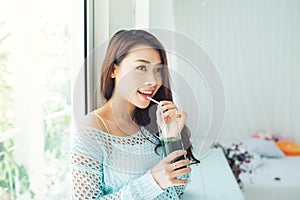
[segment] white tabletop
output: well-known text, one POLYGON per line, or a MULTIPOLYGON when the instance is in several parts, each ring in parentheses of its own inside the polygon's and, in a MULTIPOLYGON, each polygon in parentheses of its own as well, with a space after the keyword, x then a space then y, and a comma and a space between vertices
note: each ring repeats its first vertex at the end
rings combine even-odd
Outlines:
POLYGON ((221 148, 215 148, 205 159, 201 160, 201 163, 197 166, 192 166, 191 181, 188 185, 184 193, 183 200, 224 200, 244 200, 243 195, 233 175, 221 148))

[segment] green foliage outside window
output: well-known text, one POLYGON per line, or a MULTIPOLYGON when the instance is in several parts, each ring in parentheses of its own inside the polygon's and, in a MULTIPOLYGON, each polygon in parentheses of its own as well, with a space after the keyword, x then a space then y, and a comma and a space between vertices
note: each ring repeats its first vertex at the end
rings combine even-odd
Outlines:
POLYGON ((13 156, 13 152, 9 149, 14 146, 12 140, 10 140, 10 145, 9 143, 8 148, 4 143, 0 143, 0 150, 1 154, 0 159, 0 169, 1 173, 0 174, 0 199, 13 199, 17 196, 17 192, 21 195, 27 192, 31 192, 30 193, 31 198, 34 198, 34 193, 31 189, 30 187, 29 176, 24 166, 19 164, 15 162, 13 156))
MULTIPOLYGON (((10 80, 11 71, 8 64, 9 52, 3 48, 3 44, 6 42, 10 35, 10 33, 4 30, 5 26, 5 22, 0 22, 0 95, 0 109, 1 107, 0 114, 0 136, 4 134, 8 130, 13 128, 12 116, 7 115, 12 109, 12 83, 8 80, 10 80)), ((0 177, 0 199, 8 198, 10 196, 15 196, 15 183, 14 176, 21 167, 14 162, 12 158, 12 152, 8 150, 13 146, 13 142, 11 139, 5 142, 4 141, 0 142, 0 172, 1 170, 0 177)))
MULTIPOLYGON (((30 192, 30 196, 34 199, 34 193, 30 187, 29 176, 27 171, 25 167, 16 162, 13 155, 14 142, 11 138, 7 140, 0 142, 0 199, 15 199, 16 195, 21 195, 27 192, 30 192)), ((0 22, 0 95, 0 136, 6 132, 14 128, 13 119, 13 101, 12 94, 13 90, 12 81, 12 71, 11 67, 8 62, 10 54, 9 52, 3 48, 3 44, 8 40, 11 33, 3 31, 5 24, 4 22, 0 22)))
MULTIPOLYGON (((68 172, 68 161, 70 137, 71 114, 69 111, 71 95, 71 67, 70 63, 71 57, 70 40, 71 42, 70 27, 67 23, 59 23, 54 30, 52 22, 41 23, 40 31, 42 44, 40 51, 41 61, 43 67, 43 71, 41 75, 43 83, 41 83, 42 91, 41 101, 44 120, 44 149, 45 171, 47 194, 46 192, 47 199, 66 199, 65 188, 61 185, 66 184, 66 175, 68 172), (66 110, 63 114, 47 120, 47 116, 66 110)), ((0 199, 15 199, 15 197, 28 192, 31 194, 31 198, 34 199, 34 194, 30 188, 29 175, 25 167, 15 162, 14 155, 14 142, 12 138, 0 143, 0 199)), ((5 31, 5 23, 0 22, 0 135, 15 128, 13 122, 14 118, 13 83, 13 72, 11 65, 9 64, 10 52, 2 45, 10 39, 11 33, 5 31)))

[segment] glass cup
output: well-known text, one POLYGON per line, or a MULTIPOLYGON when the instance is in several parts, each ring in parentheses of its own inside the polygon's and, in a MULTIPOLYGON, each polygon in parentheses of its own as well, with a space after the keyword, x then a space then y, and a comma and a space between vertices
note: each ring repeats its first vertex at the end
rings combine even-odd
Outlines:
MULTIPOLYGON (((181 135, 178 127, 176 123, 177 122, 171 122, 167 124, 165 122, 160 129, 159 127, 161 142, 162 142, 163 152, 165 157, 167 156, 174 151, 179 150, 184 150, 184 148, 183 143, 181 139, 181 135)), ((186 157, 184 156, 180 156, 172 161, 172 163, 173 163, 180 160, 186 159, 186 157)))

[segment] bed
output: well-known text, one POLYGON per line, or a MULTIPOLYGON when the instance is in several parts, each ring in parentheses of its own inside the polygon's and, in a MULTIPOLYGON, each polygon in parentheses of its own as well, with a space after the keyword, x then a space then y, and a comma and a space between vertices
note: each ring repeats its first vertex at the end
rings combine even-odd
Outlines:
POLYGON ((281 156, 277 157, 262 157, 258 162, 256 161, 254 166, 249 163, 246 169, 248 168, 247 172, 240 175, 241 180, 243 185, 243 193, 246 200, 283 200, 287 199, 292 200, 299 200, 300 198, 300 156, 281 156), (250 173, 251 169, 254 172, 250 173))

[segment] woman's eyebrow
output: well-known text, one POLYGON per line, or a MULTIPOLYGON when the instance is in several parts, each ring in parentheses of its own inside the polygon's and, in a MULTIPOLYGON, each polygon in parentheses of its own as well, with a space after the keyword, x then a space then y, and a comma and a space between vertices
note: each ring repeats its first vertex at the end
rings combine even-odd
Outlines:
MULTIPOLYGON (((135 62, 143 62, 149 64, 151 64, 151 62, 147 60, 141 59, 137 59, 139 60, 135 60, 135 62)), ((160 63, 153 64, 156 65, 162 65, 161 61, 160 63)))

